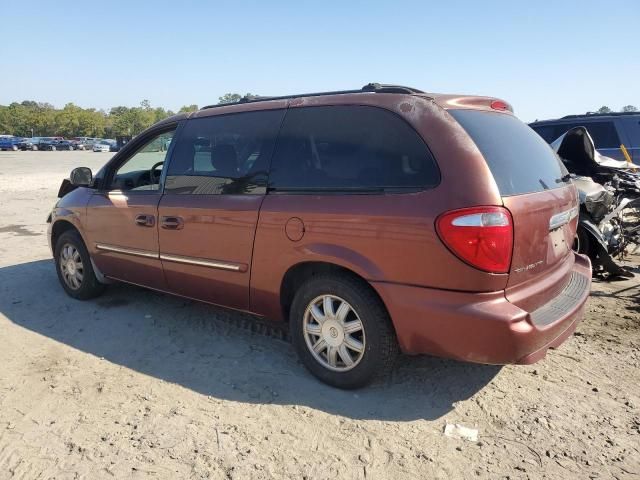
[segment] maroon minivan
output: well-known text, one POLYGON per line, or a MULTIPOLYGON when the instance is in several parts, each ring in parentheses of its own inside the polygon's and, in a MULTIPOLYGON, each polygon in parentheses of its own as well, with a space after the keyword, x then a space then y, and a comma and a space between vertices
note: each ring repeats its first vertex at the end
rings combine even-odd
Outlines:
POLYGON ((360 90, 242 100, 235 104, 214 106, 162 120, 132 140, 94 176, 88 168, 76 168, 61 188, 61 198, 51 213, 49 233, 58 275, 65 291, 76 299, 89 299, 101 293, 107 283, 118 280, 290 323, 291 339, 302 361, 315 376, 332 385, 345 388, 362 386, 391 366, 398 349, 407 354, 429 354, 482 363, 533 363, 570 336, 579 322, 590 289, 591 267, 588 259, 571 251, 578 215, 577 191, 560 161, 541 137, 514 116, 510 105, 496 98, 431 94, 407 87, 371 84, 360 90))

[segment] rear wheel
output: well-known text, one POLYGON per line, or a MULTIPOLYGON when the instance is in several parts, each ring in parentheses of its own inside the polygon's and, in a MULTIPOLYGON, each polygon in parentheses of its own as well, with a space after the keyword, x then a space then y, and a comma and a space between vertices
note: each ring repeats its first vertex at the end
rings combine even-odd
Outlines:
POLYGON ((79 234, 76 231, 70 230, 61 235, 56 243, 54 256, 58 277, 62 286, 68 295, 76 299, 85 300, 93 298, 101 294, 106 287, 98 281, 95 275, 89 254, 79 234))
POLYGON ((375 377, 385 375, 392 367, 397 354, 397 341, 389 317, 383 304, 366 283, 348 275, 321 275, 310 279, 302 285, 294 297, 290 314, 290 325, 293 343, 302 362, 317 378, 330 385, 347 389, 361 387, 371 382, 375 377))

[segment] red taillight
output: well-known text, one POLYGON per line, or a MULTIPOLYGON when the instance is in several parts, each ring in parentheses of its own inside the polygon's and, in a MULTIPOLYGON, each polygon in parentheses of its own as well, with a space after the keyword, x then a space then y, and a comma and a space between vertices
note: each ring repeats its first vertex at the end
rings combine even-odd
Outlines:
POLYGON ((447 247, 462 260, 476 268, 492 273, 508 273, 510 266, 513 247, 513 224, 511 216, 508 210, 502 207, 472 207, 448 212, 437 218, 436 225, 438 234, 447 247))

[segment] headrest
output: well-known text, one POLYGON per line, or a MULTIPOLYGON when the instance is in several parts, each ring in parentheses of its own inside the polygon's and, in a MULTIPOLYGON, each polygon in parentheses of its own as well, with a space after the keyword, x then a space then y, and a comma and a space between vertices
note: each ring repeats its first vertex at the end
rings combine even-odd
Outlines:
POLYGON ((237 157, 235 147, 232 145, 218 145, 212 148, 211 153, 211 165, 216 169, 215 176, 237 178, 237 157))

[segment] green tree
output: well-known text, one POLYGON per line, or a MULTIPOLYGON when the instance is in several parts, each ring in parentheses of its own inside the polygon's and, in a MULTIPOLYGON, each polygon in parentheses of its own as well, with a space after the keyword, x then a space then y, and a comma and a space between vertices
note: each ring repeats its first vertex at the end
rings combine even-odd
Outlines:
POLYGON ((242 98, 240 94, 234 93, 227 93, 220 97, 219 96, 219 100, 218 104, 224 104, 235 103, 239 101, 242 98))
POLYGON ((179 113, 187 113, 195 111, 199 110, 198 109, 198 105, 194 104, 190 105, 186 105, 182 106, 178 112, 179 113))
POLYGON ((220 97, 218 104, 223 104, 234 103, 239 102, 242 98, 246 98, 250 99, 258 97, 256 95, 251 93, 247 93, 243 96, 237 93, 227 93, 220 97))
POLYGON ((67 137, 76 136, 80 129, 81 114, 82 110, 81 108, 76 106, 72 103, 68 103, 62 110, 55 112, 54 117, 55 130, 59 136, 60 135, 67 137))
POLYGON ((607 106, 601 106, 597 111, 597 113, 601 113, 605 114, 608 113, 612 113, 612 110, 607 106))
POLYGON ((638 110, 638 108, 632 105, 627 105, 623 107, 622 108, 621 112, 637 112, 638 110))
MULTIPOLYGON (((48 136, 59 135, 67 137, 82 136, 102 137, 103 136, 114 137, 118 135, 136 135, 153 124, 175 114, 170 110, 166 110, 161 107, 153 107, 149 100, 143 100, 138 107, 115 106, 107 112, 90 108, 84 109, 72 103, 67 103, 61 110, 48 103, 25 100, 21 102, 14 102, 9 105, 0 105, 0 134, 11 134, 21 136, 48 136)), ((183 111, 190 111, 198 109, 197 105, 183 106, 183 111)))

